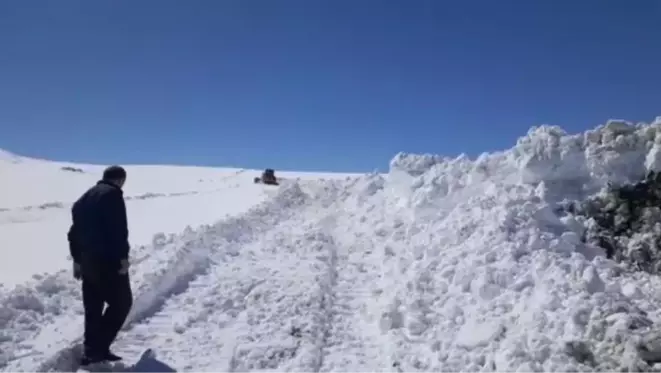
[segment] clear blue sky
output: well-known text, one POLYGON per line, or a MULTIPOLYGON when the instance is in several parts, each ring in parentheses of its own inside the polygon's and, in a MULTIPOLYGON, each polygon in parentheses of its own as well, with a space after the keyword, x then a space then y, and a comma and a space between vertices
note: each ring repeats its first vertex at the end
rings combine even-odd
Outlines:
POLYGON ((169 163, 307 170, 359 171, 386 170, 388 162, 397 151, 476 155, 482 152, 510 147, 530 126, 544 123, 557 124, 575 133, 614 117, 647 122, 661 112, 661 0, 519 0, 430 0, 426 1, 356 0, 192 0, 134 0, 57 1, 5 0, 0 3, 0 147, 24 155, 53 159, 100 163, 169 163))

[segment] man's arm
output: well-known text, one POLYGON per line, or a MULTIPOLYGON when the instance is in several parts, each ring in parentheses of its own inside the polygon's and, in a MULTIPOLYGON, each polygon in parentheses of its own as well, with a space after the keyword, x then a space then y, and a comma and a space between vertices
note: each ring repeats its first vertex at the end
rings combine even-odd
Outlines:
POLYGON ((129 255, 128 229, 125 203, 122 194, 118 192, 113 192, 107 194, 104 209, 105 225, 107 248, 113 256, 120 260, 127 260, 129 255))
POLYGON ((81 250, 78 238, 77 237, 75 224, 72 224, 67 234, 69 244, 69 248, 70 254, 74 262, 79 264, 81 257, 81 250))
POLYGON ((68 241, 70 254, 73 260, 73 274, 74 278, 80 280, 82 277, 81 266, 82 246, 81 248, 79 227, 76 223, 80 217, 78 216, 79 212, 80 198, 74 204, 71 210, 72 223, 70 228, 67 234, 68 241))

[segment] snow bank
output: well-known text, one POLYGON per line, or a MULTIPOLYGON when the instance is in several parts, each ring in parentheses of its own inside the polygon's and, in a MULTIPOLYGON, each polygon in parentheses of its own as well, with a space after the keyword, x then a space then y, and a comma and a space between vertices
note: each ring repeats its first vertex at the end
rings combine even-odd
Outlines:
POLYGON ((596 192, 608 184, 621 184, 638 180, 651 170, 658 171, 661 167, 661 116, 650 124, 641 123, 637 124, 619 120, 612 120, 584 133, 569 135, 560 127, 547 125, 531 128, 526 135, 518 139, 515 146, 507 151, 490 154, 485 153, 473 161, 462 155, 456 158, 427 155, 397 154, 390 163, 390 175, 397 175, 400 182, 406 176, 409 189, 429 188, 432 184, 438 197, 443 197, 454 188, 460 188, 474 182, 479 183, 491 178, 500 179, 506 176, 510 182, 534 185, 543 184, 543 188, 550 189, 559 195, 585 196, 596 192), (451 186, 446 180, 452 180, 451 186))
POLYGON ((582 198, 598 192, 609 183, 616 184, 638 180, 648 171, 658 167, 658 145, 661 140, 661 117, 649 125, 611 121, 583 134, 569 136, 558 126, 533 127, 511 150, 479 156, 475 161, 462 156, 453 159, 399 154, 391 165, 389 204, 414 210, 407 216, 401 214, 391 219, 391 234, 385 245, 383 286, 391 294, 381 298, 381 328, 389 338, 396 364, 404 370, 480 371, 575 371, 638 369, 646 367, 637 346, 642 338, 659 326, 661 299, 656 292, 661 282, 656 276, 624 271, 617 263, 605 259, 602 251, 582 243, 573 223, 556 215, 555 208, 562 199, 582 198))

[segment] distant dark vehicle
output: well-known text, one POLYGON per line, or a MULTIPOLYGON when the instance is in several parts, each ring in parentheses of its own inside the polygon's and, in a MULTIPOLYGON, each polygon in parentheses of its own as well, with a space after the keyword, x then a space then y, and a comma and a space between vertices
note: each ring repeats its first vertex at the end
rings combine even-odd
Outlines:
POLYGON ((82 169, 68 166, 61 167, 61 170, 73 172, 81 173, 85 172, 82 169))
POLYGON ((254 183, 260 183, 270 185, 279 185, 273 169, 267 169, 262 173, 261 177, 255 177, 254 179, 254 183))

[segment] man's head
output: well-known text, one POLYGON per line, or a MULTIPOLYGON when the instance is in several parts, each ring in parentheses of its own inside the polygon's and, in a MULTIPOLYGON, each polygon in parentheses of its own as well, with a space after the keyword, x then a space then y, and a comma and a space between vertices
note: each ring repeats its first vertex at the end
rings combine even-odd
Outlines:
POLYGON ((118 166, 110 166, 104 170, 103 176, 103 180, 114 184, 120 188, 122 188, 126 180, 126 171, 122 167, 118 166))

